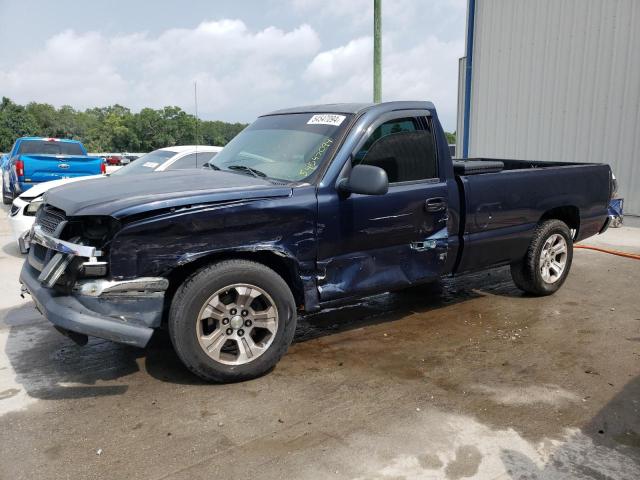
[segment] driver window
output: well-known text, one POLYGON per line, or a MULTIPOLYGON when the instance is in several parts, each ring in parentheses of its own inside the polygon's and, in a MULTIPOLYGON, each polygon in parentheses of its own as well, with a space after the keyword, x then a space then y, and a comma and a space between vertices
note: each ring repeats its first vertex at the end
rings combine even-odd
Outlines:
POLYGON ((434 141, 430 126, 426 118, 411 117, 391 120, 380 125, 374 131, 354 157, 353 164, 363 164, 376 166, 385 170, 390 183, 424 180, 437 177, 437 159, 434 141))

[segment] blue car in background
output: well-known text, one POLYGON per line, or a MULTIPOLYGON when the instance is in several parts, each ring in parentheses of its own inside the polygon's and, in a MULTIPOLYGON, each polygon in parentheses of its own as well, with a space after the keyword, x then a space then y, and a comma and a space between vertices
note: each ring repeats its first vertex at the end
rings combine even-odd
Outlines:
POLYGON ((73 140, 37 137, 24 137, 17 139, 6 159, 2 159, 2 196, 4 204, 10 204, 14 198, 38 183, 65 178, 93 175, 105 173, 106 167, 102 158, 88 156, 85 148, 81 142, 73 140))

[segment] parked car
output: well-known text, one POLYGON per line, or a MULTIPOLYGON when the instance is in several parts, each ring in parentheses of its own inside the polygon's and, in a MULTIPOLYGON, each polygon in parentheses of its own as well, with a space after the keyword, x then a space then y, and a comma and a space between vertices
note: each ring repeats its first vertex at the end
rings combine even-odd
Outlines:
MULTIPOLYGON (((135 174, 201 167, 213 158, 223 147, 198 145, 168 147, 156 150, 138 158, 127 165, 109 175, 135 175, 135 174)), ((11 209, 9 219, 13 235, 21 253, 27 253, 29 246, 26 238, 34 222, 36 213, 42 202, 43 194, 50 189, 69 183, 89 179, 97 176, 85 176, 68 178, 40 183, 14 199, 11 209)), ((97 178, 105 178, 102 174, 97 178)))
POLYGON ((47 192, 33 228, 32 247, 19 279, 30 294, 41 312, 60 330, 81 344, 89 335, 144 347, 157 327, 166 326, 178 356, 191 371, 209 381, 234 381, 252 378, 267 372, 279 361, 294 336, 298 313, 314 312, 368 295, 434 281, 437 277, 510 264, 513 280, 520 289, 534 295, 551 295, 565 282, 572 263, 573 244, 607 229, 607 208, 612 191, 612 172, 606 164, 479 159, 452 162, 435 107, 429 102, 391 102, 376 104, 338 104, 282 110, 261 117, 235 137, 199 175, 179 171, 153 176, 121 176, 66 185, 47 192))
POLYGON ((105 158, 105 160, 107 165, 112 166, 119 166, 121 163, 121 157, 117 155, 110 155, 105 158))
POLYGON ((125 153, 122 156, 121 160, 121 164, 123 165, 127 165, 131 162, 143 156, 139 154, 135 154, 125 153))
POLYGON ((99 174, 104 173, 106 168, 102 159, 98 157, 89 157, 81 142, 73 140, 36 137, 22 137, 17 140, 8 155, 9 160, 3 167, 2 195, 4 204, 11 204, 14 198, 39 183, 58 179, 99 174))

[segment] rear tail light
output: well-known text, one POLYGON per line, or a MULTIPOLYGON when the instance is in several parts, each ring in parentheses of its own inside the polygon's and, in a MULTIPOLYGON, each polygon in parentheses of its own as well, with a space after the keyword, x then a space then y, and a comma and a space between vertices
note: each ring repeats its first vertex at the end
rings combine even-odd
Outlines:
POLYGON ((16 160, 14 163, 16 174, 19 177, 24 177, 24 162, 21 160, 16 160))
POLYGON ((100 165, 100 170, 101 174, 106 174, 106 164, 103 160, 100 165))

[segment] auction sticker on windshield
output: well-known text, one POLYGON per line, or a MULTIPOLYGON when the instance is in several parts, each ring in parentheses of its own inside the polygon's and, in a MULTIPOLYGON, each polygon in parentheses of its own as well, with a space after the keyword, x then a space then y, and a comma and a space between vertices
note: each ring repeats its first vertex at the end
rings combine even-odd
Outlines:
POLYGON ((311 118, 306 124, 317 124, 339 126, 343 122, 346 117, 344 115, 330 114, 315 114, 311 118))
POLYGON ((150 162, 145 162, 143 165, 143 167, 151 168, 155 168, 160 164, 156 162, 152 162, 148 161, 150 162))

